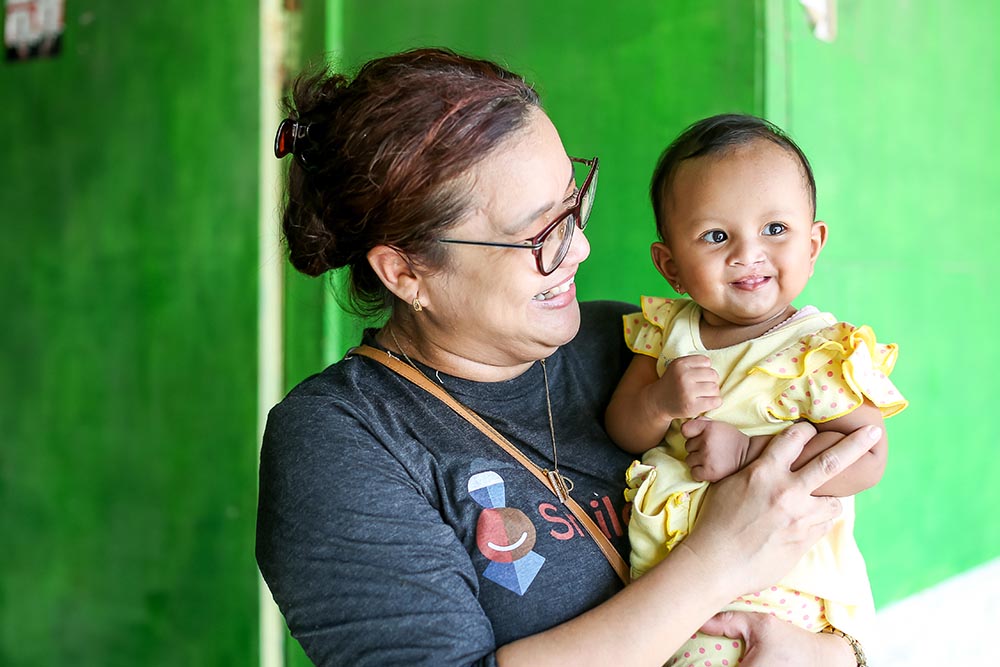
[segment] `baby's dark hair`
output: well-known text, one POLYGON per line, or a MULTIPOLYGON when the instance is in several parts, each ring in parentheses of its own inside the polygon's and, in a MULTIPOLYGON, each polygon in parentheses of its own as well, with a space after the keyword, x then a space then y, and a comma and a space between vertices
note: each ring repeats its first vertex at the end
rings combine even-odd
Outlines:
POLYGON ((366 260, 368 251, 379 244, 395 247, 429 267, 443 267, 447 255, 437 240, 465 216, 473 203, 469 170, 509 137, 527 125, 532 110, 539 108, 538 95, 524 79, 492 62, 459 55, 447 49, 429 48, 408 51, 366 62, 352 79, 325 69, 298 77, 285 110, 303 131, 297 135, 294 150, 297 159, 290 161, 287 198, 281 222, 291 264, 301 272, 315 277, 333 268, 350 267, 349 294, 344 297, 344 306, 362 316, 378 315, 393 300, 366 260))
POLYGON ((816 209, 816 188, 814 175, 808 159, 795 142, 779 128, 767 120, 746 114, 722 114, 703 119, 687 127, 661 154, 651 180, 650 193, 660 241, 666 241, 665 232, 667 221, 667 211, 673 179, 677 169, 683 160, 725 153, 758 140, 766 140, 776 144, 796 156, 800 164, 808 189, 814 217, 816 209))

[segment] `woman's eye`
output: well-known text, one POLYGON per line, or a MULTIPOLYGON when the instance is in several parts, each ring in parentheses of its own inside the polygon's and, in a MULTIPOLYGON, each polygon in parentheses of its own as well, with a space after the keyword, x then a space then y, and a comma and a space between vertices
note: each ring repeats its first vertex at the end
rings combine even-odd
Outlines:
POLYGON ((720 230, 712 230, 702 235, 700 238, 708 243, 717 244, 724 242, 728 237, 726 233, 720 230))
POLYGON ((777 222, 773 222, 766 225, 763 231, 763 235, 779 235, 783 233, 787 228, 785 224, 777 222))

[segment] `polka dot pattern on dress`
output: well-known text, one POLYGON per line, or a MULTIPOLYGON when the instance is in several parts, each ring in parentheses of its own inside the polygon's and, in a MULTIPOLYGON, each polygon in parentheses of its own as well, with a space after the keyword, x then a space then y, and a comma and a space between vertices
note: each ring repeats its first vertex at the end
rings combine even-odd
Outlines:
POLYGON ((641 302, 643 308, 642 312, 623 315, 623 331, 626 344, 634 353, 655 358, 658 362, 658 372, 662 372, 665 361, 659 358, 663 350, 664 338, 664 331, 669 328, 679 310, 674 304, 688 302, 683 299, 671 299, 643 296, 641 302))
POLYGON ((815 423, 830 421, 851 412, 867 399, 881 409, 885 417, 905 408, 906 402, 888 378, 895 361, 896 346, 878 344, 870 327, 855 327, 846 323, 839 323, 805 337, 797 343, 770 355, 750 372, 761 372, 789 382, 768 408, 770 413, 779 419, 792 420, 804 417, 815 423))
POLYGON ((742 661, 743 645, 741 641, 723 637, 714 637, 698 632, 665 664, 665 667, 678 667, 725 666, 737 665, 742 661))

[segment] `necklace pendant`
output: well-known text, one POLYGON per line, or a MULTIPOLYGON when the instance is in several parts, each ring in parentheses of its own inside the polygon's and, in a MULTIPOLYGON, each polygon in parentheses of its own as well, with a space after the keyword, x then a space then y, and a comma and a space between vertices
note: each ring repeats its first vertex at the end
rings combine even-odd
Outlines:
POLYGON ((544 472, 548 480, 551 489, 561 503, 565 504, 569 496, 572 485, 567 487, 565 478, 556 470, 546 470, 544 472))

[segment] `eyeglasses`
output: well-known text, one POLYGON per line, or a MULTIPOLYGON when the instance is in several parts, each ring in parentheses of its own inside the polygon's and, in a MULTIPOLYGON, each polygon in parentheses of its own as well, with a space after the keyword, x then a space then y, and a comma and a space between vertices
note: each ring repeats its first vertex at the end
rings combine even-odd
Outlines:
POLYGON ((531 249, 535 257, 538 271, 543 275, 549 275, 559 267, 569 252, 575 227, 585 230, 593 205, 598 176, 598 157, 589 160, 570 157, 571 162, 585 165, 590 168, 582 186, 577 191, 573 203, 538 234, 531 239, 516 243, 509 243, 463 240, 457 239, 439 239, 440 243, 531 249))

